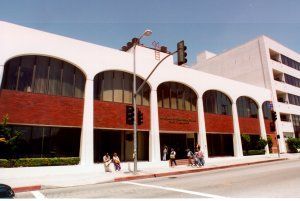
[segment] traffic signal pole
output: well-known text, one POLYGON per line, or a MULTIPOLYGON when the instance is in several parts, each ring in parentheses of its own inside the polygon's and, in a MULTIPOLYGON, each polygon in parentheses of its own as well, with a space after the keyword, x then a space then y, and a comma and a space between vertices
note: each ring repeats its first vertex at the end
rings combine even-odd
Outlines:
MULTIPOLYGON (((133 80, 133 97, 134 117, 134 121, 133 125, 134 129, 134 151, 133 155, 134 163, 134 174, 137 174, 137 110, 136 99, 137 95, 141 90, 145 84, 146 84, 150 77, 162 62, 169 57, 174 54, 180 51, 185 51, 186 49, 187 48, 183 45, 183 47, 177 45, 177 50, 171 53, 166 56, 160 61, 159 61, 147 77, 143 82, 137 90, 136 87, 136 47, 142 37, 142 35, 137 41, 137 42, 133 44, 133 59, 134 65, 133 69, 134 73, 133 80)), ((180 44, 185 44, 181 40, 180 44)), ((184 62, 184 63, 187 61, 186 58, 184 62)), ((185 52, 184 57, 185 58, 186 54, 185 52)))

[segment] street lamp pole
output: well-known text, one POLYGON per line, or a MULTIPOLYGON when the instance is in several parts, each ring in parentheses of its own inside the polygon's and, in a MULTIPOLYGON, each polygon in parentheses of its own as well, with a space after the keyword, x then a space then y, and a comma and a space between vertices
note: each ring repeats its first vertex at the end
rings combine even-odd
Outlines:
POLYGON ((146 30, 145 30, 143 34, 139 37, 137 41, 134 41, 133 48, 133 58, 134 62, 133 69, 133 98, 134 116, 134 122, 133 126, 134 132, 134 148, 133 152, 134 164, 134 174, 137 174, 137 112, 136 97, 137 93, 136 95, 136 47, 139 43, 141 39, 145 36, 150 36, 152 33, 152 31, 148 29, 146 30))

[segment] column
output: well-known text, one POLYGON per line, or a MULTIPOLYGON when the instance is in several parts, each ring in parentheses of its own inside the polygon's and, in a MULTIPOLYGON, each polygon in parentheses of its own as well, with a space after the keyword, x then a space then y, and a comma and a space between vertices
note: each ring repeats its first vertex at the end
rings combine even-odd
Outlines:
POLYGON ((4 65, 0 65, 0 88, 1 86, 4 72, 4 65))
MULTIPOLYGON (((267 140, 267 136, 265 126, 264 118, 262 108, 260 105, 258 108, 258 114, 260 126, 261 138, 267 140)), ((265 148, 265 154, 268 155, 269 155, 269 148, 267 143, 267 146, 265 148)))
POLYGON ((94 161, 94 131, 94 106, 93 89, 94 87, 93 80, 87 78, 85 86, 83 116, 83 121, 81 134, 80 149, 80 165, 89 166, 89 165, 93 165, 94 161))
POLYGON ((243 155, 242 145, 241 140, 241 136, 240 132, 239 121, 237 109, 237 106, 235 102, 233 102, 232 105, 232 113, 234 128, 233 142, 234 150, 234 156, 237 157, 242 157, 243 155))
POLYGON ((205 158, 208 158, 208 152, 207 143, 206 132, 205 121, 204 110, 202 97, 199 97, 197 101, 198 120, 199 131, 198 136, 198 142, 200 145, 203 152, 204 152, 205 158))
POLYGON ((157 162, 161 160, 161 156, 159 132, 159 116, 158 111, 157 96, 157 92, 156 90, 152 90, 150 96, 150 124, 149 143, 149 161, 153 162, 157 162))

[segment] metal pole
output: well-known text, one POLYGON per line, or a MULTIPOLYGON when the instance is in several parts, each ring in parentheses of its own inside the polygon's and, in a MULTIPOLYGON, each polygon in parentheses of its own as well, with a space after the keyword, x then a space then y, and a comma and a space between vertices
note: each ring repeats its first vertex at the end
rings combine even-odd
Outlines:
POLYGON ((137 174, 137 113, 136 96, 136 50, 137 42, 136 44, 135 42, 133 51, 134 60, 133 73, 134 71, 133 82, 133 98, 134 116, 134 131, 133 135, 134 139, 134 148, 133 152, 134 164, 134 174, 137 174))

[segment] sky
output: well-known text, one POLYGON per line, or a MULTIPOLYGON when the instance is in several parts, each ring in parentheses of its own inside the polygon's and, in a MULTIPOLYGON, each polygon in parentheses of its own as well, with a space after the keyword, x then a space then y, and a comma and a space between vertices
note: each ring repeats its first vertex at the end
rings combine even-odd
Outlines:
POLYGON ((143 38, 143 44, 152 47, 153 41, 159 42, 160 45, 167 46, 169 51, 175 51, 177 42, 184 40, 187 47, 189 65, 195 64, 198 53, 207 50, 218 54, 251 40, 261 35, 266 35, 297 52, 300 50, 300 0, 294 0, 171 0, 106 0, 34 0, 0 0, 0 20, 13 23, 32 28, 89 42, 108 47, 119 49, 134 37, 138 37, 146 29, 151 29, 153 33, 150 37, 143 38))

